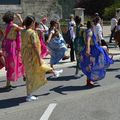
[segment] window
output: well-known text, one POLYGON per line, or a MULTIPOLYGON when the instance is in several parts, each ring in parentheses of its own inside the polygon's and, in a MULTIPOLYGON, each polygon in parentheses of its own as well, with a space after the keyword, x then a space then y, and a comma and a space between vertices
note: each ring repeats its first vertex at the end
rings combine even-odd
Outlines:
POLYGON ((0 5, 16 5, 21 3, 21 0, 0 0, 0 5))

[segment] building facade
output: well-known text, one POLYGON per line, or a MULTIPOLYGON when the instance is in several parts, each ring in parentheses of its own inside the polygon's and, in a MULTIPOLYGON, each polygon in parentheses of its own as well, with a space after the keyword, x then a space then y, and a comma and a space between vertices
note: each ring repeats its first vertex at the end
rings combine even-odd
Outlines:
MULTIPOLYGON (((33 15, 38 19, 39 19, 44 16, 46 16, 50 19, 56 18, 57 19, 62 18, 62 7, 58 4, 57 0, 0 0, 0 17, 2 17, 2 16, 5 12, 10 10, 11 11, 15 12, 16 13, 20 13, 23 17, 27 15, 33 15)), ((1 18, 0 20, 1 22, 1 18)))

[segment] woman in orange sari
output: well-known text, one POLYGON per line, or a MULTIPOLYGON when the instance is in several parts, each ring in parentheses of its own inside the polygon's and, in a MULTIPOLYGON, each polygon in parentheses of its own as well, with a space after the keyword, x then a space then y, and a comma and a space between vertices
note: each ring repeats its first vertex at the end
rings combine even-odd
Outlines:
POLYGON ((27 16, 24 21, 23 24, 25 27, 25 29, 21 31, 22 45, 22 59, 25 69, 26 80, 27 96, 26 101, 33 101, 39 99, 31 94, 40 87, 44 85, 47 81, 47 79, 45 77, 46 72, 50 72, 57 76, 59 75, 59 72, 54 70, 44 62, 41 56, 41 46, 38 34, 36 32, 34 29, 35 29, 35 18, 32 16, 27 16))

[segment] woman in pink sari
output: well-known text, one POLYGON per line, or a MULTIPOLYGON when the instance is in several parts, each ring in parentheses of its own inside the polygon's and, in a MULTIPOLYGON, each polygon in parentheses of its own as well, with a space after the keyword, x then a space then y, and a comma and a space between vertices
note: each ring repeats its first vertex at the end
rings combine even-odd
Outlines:
MULTIPOLYGON (((18 32, 24 28, 18 26, 18 25, 13 23, 14 17, 14 13, 10 11, 8 11, 8 13, 7 11, 3 17, 3 21, 6 23, 4 27, 0 29, 2 31, 3 35, 2 47, 3 55, 5 59, 6 74, 7 78, 6 88, 11 88, 14 86, 11 86, 11 82, 17 81, 20 76, 21 78, 24 74, 24 68, 22 63, 20 51, 21 47, 21 41, 20 32, 18 32)), ((20 16, 20 15, 17 14, 17 16, 22 23, 22 20, 20 16)))
POLYGON ((48 55, 49 52, 48 51, 47 47, 44 42, 43 32, 45 32, 39 28, 39 23, 37 22, 35 22, 35 30, 38 34, 41 46, 41 57, 44 58, 48 55))

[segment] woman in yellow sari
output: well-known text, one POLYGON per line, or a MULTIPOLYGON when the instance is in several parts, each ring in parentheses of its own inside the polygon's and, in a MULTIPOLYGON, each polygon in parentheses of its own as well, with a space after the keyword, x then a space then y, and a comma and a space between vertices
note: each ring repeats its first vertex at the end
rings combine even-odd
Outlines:
POLYGON ((41 48, 39 38, 37 34, 34 30, 35 22, 35 18, 32 16, 27 16, 24 21, 23 24, 25 27, 25 29, 21 31, 22 45, 22 59, 25 69, 26 79, 27 95, 26 101, 30 101, 37 100, 37 97, 31 95, 32 93, 33 92, 46 83, 47 81, 45 77, 46 72, 51 72, 55 75, 57 76, 59 73, 55 71, 49 66, 42 60, 40 55, 41 51, 41 48))

